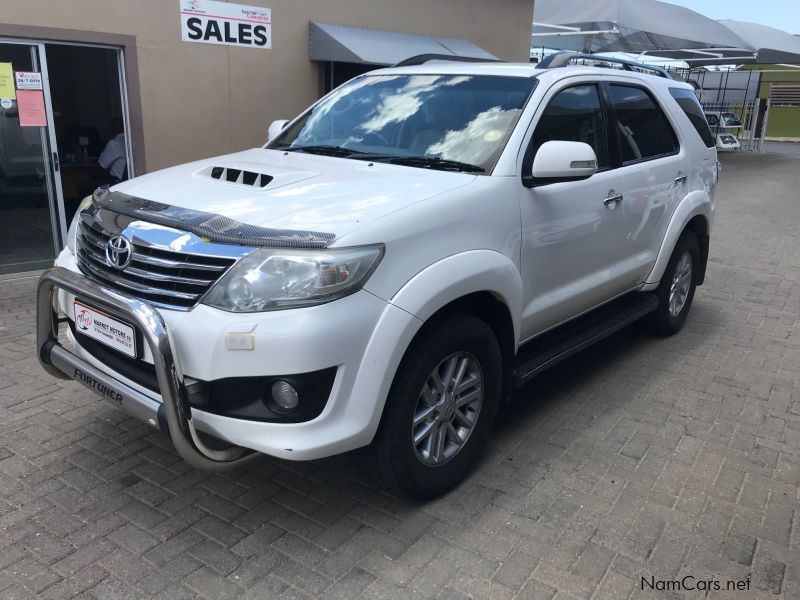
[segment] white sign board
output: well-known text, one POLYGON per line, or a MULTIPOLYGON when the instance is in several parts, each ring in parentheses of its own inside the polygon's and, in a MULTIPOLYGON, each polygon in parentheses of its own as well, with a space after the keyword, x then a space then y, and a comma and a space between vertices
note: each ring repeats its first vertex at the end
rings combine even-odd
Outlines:
POLYGON ((41 73, 37 72, 15 71, 16 87, 19 90, 42 90, 43 88, 41 73))
POLYGON ((271 32, 271 9, 209 0, 179 0, 182 41, 270 49, 272 45, 271 32))
POLYGON ((131 357, 136 357, 136 342, 135 331, 131 326, 121 322, 100 311, 75 300, 73 304, 73 313, 76 330, 81 333, 113 348, 131 357))

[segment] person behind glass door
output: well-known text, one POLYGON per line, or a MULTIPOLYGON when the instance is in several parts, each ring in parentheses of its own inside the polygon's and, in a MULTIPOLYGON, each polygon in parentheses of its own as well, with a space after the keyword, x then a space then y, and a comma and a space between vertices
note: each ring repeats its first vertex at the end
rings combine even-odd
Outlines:
POLYGON ((113 137, 107 143, 98 160, 99 165, 107 171, 113 179, 113 183, 118 183, 127 179, 127 159, 126 144, 123 121, 121 117, 113 117, 111 124, 111 128, 113 137))

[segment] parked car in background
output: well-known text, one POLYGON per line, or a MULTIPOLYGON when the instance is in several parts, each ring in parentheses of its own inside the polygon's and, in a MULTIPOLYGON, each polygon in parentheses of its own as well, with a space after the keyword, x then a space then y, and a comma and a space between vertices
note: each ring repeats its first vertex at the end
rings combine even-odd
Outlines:
POLYGON ((737 136, 738 132, 743 126, 742 122, 734 113, 721 111, 706 111, 704 113, 715 139, 717 149, 722 150, 732 150, 740 148, 740 143, 737 136))
POLYGON ((389 487, 425 498, 454 487, 483 454, 500 401, 539 372, 641 317, 657 334, 669 335, 681 330, 705 273, 718 172, 715 144, 691 87, 665 76, 622 70, 584 66, 451 62, 421 59, 359 76, 330 93, 292 121, 271 126, 272 140, 264 147, 169 168, 99 190, 79 207, 56 267, 41 277, 38 294, 38 352, 44 368, 55 376, 74 379, 131 414, 170 434, 178 453, 196 468, 220 469, 238 465, 256 452, 293 460, 316 459, 361 448, 389 487), (59 323, 67 325, 67 342, 58 341, 59 323))

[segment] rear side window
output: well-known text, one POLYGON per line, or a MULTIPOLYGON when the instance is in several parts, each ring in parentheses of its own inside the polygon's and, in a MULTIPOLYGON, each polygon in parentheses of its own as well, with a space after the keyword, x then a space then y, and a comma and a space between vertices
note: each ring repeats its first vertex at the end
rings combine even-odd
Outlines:
MULTIPOLYGON (((704 114, 701 106, 696 96, 691 90, 678 88, 669 88, 670 93, 680 107, 686 115, 706 146, 710 148, 715 146, 715 141, 709 127, 709 123, 704 114)), ((715 120, 718 121, 715 116, 715 120)))
POLYGON ((617 131, 623 164, 675 154, 678 149, 677 137, 662 110, 650 95, 643 89, 626 85, 610 84, 609 88, 610 98, 616 112, 617 120, 617 131))
POLYGON ((529 154, 531 161, 541 145, 548 141, 574 141, 587 143, 594 149, 600 169, 608 166, 608 158, 605 122, 597 87, 593 84, 571 86, 560 91, 551 99, 538 122, 529 147, 529 154))

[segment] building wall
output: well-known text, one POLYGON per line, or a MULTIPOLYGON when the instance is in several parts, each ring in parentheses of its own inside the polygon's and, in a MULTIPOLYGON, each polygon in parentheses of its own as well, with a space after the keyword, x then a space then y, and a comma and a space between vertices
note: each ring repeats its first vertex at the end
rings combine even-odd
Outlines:
MULTIPOLYGON (((773 138, 793 138, 800 139, 800 106, 780 106, 772 105, 770 108, 766 136, 773 138)), ((759 98, 768 98, 770 94, 770 84, 774 82, 791 83, 795 84, 800 83, 800 71, 793 72, 785 66, 759 65, 757 68, 767 71, 762 74, 762 81, 759 93, 759 98), (769 70, 777 71, 771 74, 769 70)))
POLYGON ((532 0, 251 0, 240 0, 246 4, 272 8, 272 50, 268 50, 181 42, 177 0, 71 0, 62 3, 49 0, 2 0, 2 21, 6 24, 121 34, 136 37, 146 165, 147 171, 200 158, 264 144, 268 123, 275 119, 293 117, 318 96, 318 66, 308 60, 308 21, 315 20, 343 25, 411 33, 466 38, 505 60, 528 61, 533 4, 532 0))
POLYGON ((774 138, 792 138, 800 140, 800 106, 770 106, 766 136, 774 138))

